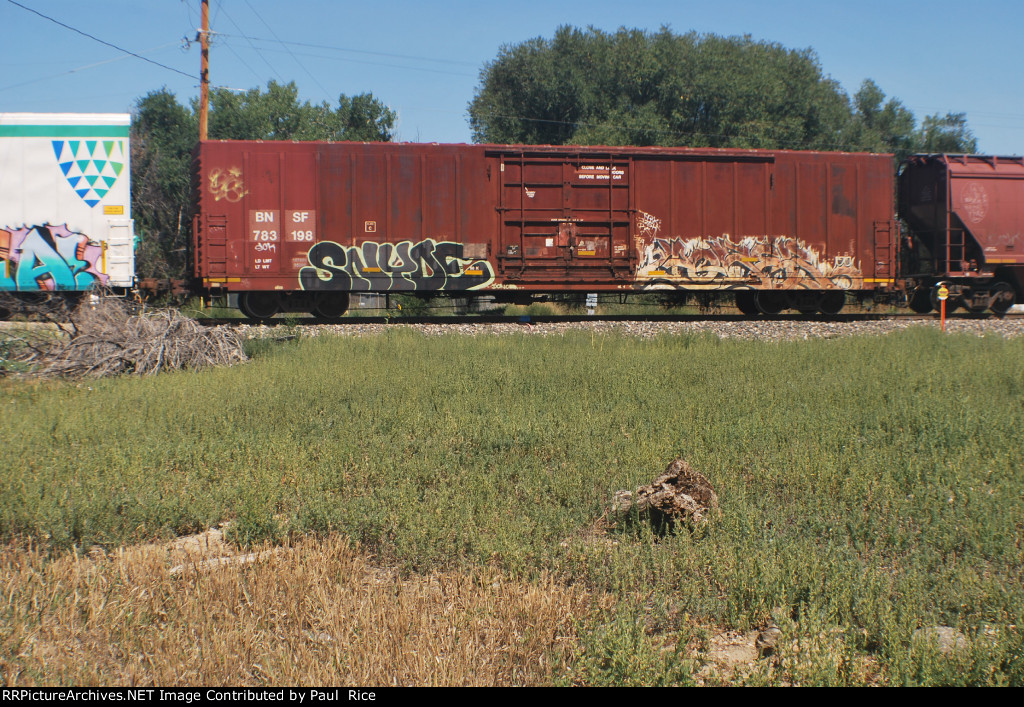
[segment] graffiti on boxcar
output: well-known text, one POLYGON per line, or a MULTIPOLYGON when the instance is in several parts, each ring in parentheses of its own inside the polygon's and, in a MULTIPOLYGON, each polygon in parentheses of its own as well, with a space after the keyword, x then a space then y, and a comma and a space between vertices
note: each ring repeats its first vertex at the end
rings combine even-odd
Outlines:
POLYGON ((719 237, 702 238, 660 237, 662 221, 650 213, 638 211, 634 243, 638 257, 637 276, 638 284, 647 289, 683 287, 694 289, 725 289, 754 287, 761 289, 857 289, 863 286, 863 274, 852 255, 842 255, 823 259, 816 249, 800 240, 789 236, 744 236, 735 241, 727 233, 719 237))
POLYGON ((237 202, 248 193, 244 188, 241 169, 237 167, 231 167, 226 170, 216 168, 211 171, 209 178, 210 182, 209 189, 215 201, 225 200, 229 202, 237 202))
POLYGON ((989 203, 988 194, 985 187, 975 182, 971 182, 964 190, 961 198, 964 211, 967 213, 968 220, 975 224, 980 223, 987 215, 989 203))
POLYGON ((102 247, 91 242, 86 235, 69 229, 66 224, 57 226, 46 224, 28 226, 0 228, 0 290, 34 291, 39 290, 81 290, 96 284, 105 284, 109 277, 100 271, 100 261, 102 257, 102 247))
POLYGON ((639 238, 643 239, 649 236, 656 237, 660 229, 661 223, 660 219, 644 211, 638 211, 636 221, 639 238))
POLYGON ((464 257, 464 245, 459 243, 433 240, 429 238, 418 242, 404 241, 396 243, 383 243, 368 241, 356 246, 344 246, 334 242, 320 242, 309 249, 307 257, 309 265, 300 269, 299 276, 301 287, 306 290, 397 291, 436 290, 470 290, 489 286, 494 280, 494 270, 487 260, 464 257))
POLYGON ((856 289, 862 287, 863 275, 852 256, 846 255, 825 259, 812 247, 800 240, 786 236, 743 237, 734 242, 729 235, 711 238, 654 238, 649 243, 643 238, 637 238, 639 260, 637 280, 648 287, 685 286, 689 288, 729 289, 735 287, 751 287, 771 289, 856 289))

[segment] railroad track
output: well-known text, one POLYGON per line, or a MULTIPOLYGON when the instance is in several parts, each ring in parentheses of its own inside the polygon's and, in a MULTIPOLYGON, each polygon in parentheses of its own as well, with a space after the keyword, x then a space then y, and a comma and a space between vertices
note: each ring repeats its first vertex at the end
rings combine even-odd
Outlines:
MULTIPOLYGON (((207 326, 229 325, 227 326, 258 325, 274 327, 298 325, 322 325, 353 326, 369 324, 423 324, 432 325, 481 324, 547 324, 593 322, 675 323, 680 322, 780 322, 843 323, 892 320, 909 321, 938 321, 939 314, 858 312, 833 315, 782 314, 769 316, 734 313, 694 314, 675 314, 587 315, 583 314, 561 315, 497 315, 389 316, 359 316, 328 320, 307 316, 281 316, 266 320, 254 320, 238 317, 196 319, 198 323, 207 326)), ((946 317, 950 321, 979 320, 1024 320, 1024 314, 1006 314, 1001 317, 989 312, 982 313, 958 312, 946 317)))

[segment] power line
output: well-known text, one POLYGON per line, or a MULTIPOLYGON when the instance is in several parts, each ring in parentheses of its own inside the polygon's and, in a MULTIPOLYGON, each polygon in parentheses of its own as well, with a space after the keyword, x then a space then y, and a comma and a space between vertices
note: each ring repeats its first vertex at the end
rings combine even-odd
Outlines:
MULTIPOLYGON (((295 55, 341 62, 355 63, 364 65, 377 66, 400 69, 404 71, 415 71, 447 75, 452 76, 470 77, 475 75, 469 73, 415 66, 400 65, 382 62, 347 57, 331 56, 306 52, 296 52, 295 55)), ((286 50, 278 49, 264 48, 259 50, 263 52, 282 52, 286 50)), ((236 36, 217 33, 218 38, 236 36)), ((231 46, 228 42, 224 46, 231 46)))
POLYGON ((252 6, 248 0, 245 0, 245 3, 253 13, 267 28, 282 46, 286 49, 293 59, 317 85, 322 90, 325 95, 330 93, 303 64, 298 59, 285 42, 281 41, 277 36, 273 29, 252 6))
MULTIPOLYGON (((128 56, 119 56, 110 59, 81 66, 59 73, 36 78, 20 82, 16 84, 0 87, 0 92, 45 80, 56 78, 70 74, 123 60, 128 56)), ((151 52, 177 45, 177 42, 174 42, 142 51, 151 52)))
MULTIPOLYGON (((247 62, 235 50, 228 42, 223 45, 235 56, 239 63, 249 70, 256 78, 258 82, 262 82, 264 77, 259 73, 247 62)), ((194 17, 193 5, 187 0, 182 0, 184 7, 185 5, 188 16, 189 25, 196 25, 200 22, 194 17)), ((225 5, 225 2, 219 2, 216 6, 214 16, 211 21, 211 25, 216 23, 216 20, 220 13, 221 8, 225 5)), ((215 39, 222 35, 213 31, 209 31, 209 38, 212 46, 215 39)), ((217 86, 214 88, 227 88, 222 86, 217 86)), ((240 90, 228 88, 228 90, 235 91, 240 90)), ((201 33, 201 28, 196 30, 201 33)), ((185 40, 191 44, 191 40, 185 40)))
MULTIPOLYGON (((262 82, 264 77, 251 67, 251 65, 242 58, 229 43, 224 43, 224 45, 238 60, 245 67, 255 76, 258 82, 262 82)), ((214 39, 220 35, 210 31, 211 39, 214 39)))
POLYGON ((156 66, 182 75, 198 81, 198 77, 187 73, 173 67, 165 65, 142 56, 136 53, 113 44, 88 33, 71 26, 28 7, 12 0, 7 0, 9 3, 69 30, 98 42, 104 45, 156 66))
POLYGON ((244 35, 236 35, 222 34, 220 36, 244 38, 250 41, 258 41, 310 48, 323 49, 392 58, 467 66, 478 66, 475 62, 460 60, 451 60, 374 51, 360 50, 336 46, 289 41, 276 39, 272 40, 265 38, 251 37, 244 35))
MULTIPOLYGON (((242 34, 241 36, 245 38, 253 50, 278 78, 282 83, 286 81, 283 77, 268 60, 264 57, 262 52, 254 46, 249 38, 242 34)), ((222 5, 221 8, 229 22, 241 33, 242 31, 238 24, 234 20, 227 12, 222 5)))

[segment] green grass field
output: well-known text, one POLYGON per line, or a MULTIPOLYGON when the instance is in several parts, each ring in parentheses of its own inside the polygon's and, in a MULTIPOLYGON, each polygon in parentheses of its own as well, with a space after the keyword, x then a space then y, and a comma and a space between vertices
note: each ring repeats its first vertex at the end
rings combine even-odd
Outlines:
POLYGON ((0 539, 63 550, 113 546, 198 531, 232 519, 232 537, 243 545, 320 533, 345 536, 410 576, 434 571, 491 570, 528 582, 544 574, 616 599, 580 626, 580 647, 560 679, 585 684, 688 683, 710 627, 744 630, 775 621, 790 641, 772 663, 744 679, 756 683, 1023 684, 1024 680, 1024 462, 1024 340, 947 336, 924 328, 886 336, 770 344, 681 336, 642 340, 616 335, 425 337, 401 329, 370 337, 319 337, 280 345, 260 344, 251 363, 229 369, 90 382, 1 382, 0 539), (660 534, 638 521, 605 530, 599 522, 613 492, 648 483, 677 455, 710 478, 720 496, 722 517, 701 529, 677 528, 660 534), (965 633, 970 647, 947 656, 912 639, 915 629, 948 625, 965 633))

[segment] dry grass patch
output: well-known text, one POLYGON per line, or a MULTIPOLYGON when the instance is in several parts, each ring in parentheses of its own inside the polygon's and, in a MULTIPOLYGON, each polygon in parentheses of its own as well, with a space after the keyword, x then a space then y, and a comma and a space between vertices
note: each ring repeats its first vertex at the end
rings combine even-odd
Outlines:
POLYGON ((405 578, 377 567, 342 538, 306 539, 291 546, 259 552, 245 562, 208 561, 229 556, 217 536, 207 534, 200 542, 136 548, 104 555, 69 555, 54 559, 35 549, 7 547, 0 552, 0 585, 3 619, 0 623, 0 678, 5 685, 300 685, 337 684, 386 685, 526 685, 551 683, 571 644, 576 620, 586 613, 588 600, 583 593, 546 579, 533 583, 509 581, 496 574, 441 573, 405 578))

